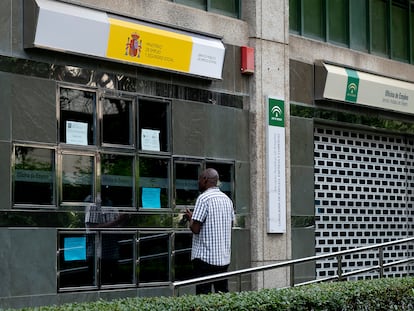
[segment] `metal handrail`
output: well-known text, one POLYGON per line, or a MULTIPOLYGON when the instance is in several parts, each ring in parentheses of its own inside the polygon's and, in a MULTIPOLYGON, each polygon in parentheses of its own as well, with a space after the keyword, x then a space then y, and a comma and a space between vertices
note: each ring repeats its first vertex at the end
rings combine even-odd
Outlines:
POLYGON ((230 278, 235 276, 239 277, 239 290, 241 290, 241 276, 247 274, 286 267, 290 267, 291 271, 290 276, 290 287, 335 280, 341 280, 345 277, 375 270, 380 270, 380 277, 384 277, 384 269, 393 266, 414 261, 414 257, 409 257, 405 259, 392 262, 384 263, 383 256, 383 249, 387 247, 405 243, 414 242, 414 237, 382 243, 374 245, 355 248, 348 250, 340 251, 327 254, 318 255, 297 259, 290 260, 278 263, 232 271, 201 277, 180 281, 172 282, 170 286, 173 292, 173 296, 177 296, 179 293, 179 288, 185 286, 194 285, 216 281, 230 278), (337 274, 328 278, 318 279, 297 284, 294 284, 294 266, 297 264, 305 263, 328 258, 337 258, 338 263, 337 268, 337 274), (343 256, 351 254, 376 249, 378 249, 379 255, 379 264, 370 267, 352 271, 353 272, 342 273, 342 266, 341 261, 343 256))

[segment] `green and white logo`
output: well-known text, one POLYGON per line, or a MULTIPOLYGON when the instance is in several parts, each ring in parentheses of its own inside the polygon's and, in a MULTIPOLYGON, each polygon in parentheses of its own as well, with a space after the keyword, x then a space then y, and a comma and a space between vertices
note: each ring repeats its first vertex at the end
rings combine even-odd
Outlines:
POLYGON ((357 71, 350 69, 346 69, 346 70, 348 77, 346 91, 345 100, 351 102, 357 102, 358 93, 359 87, 359 79, 357 71))
POLYGON ((285 107, 284 106, 284 102, 285 101, 272 98, 269 98, 268 101, 269 112, 268 110, 269 118, 269 125, 273 126, 284 127, 284 121, 285 117, 284 112, 285 107))

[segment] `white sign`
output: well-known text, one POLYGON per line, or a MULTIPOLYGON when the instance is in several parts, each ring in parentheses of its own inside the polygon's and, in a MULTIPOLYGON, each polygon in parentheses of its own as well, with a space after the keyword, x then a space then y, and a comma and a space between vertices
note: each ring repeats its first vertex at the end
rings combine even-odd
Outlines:
POLYGON ((414 114, 414 84, 408 82, 380 76, 355 70, 327 64, 324 64, 327 74, 322 97, 336 100, 349 102, 387 110, 391 110, 410 114, 414 114), (351 91, 354 93, 353 97, 348 96, 351 91))
POLYGON ((285 106, 283 100, 268 97, 267 102, 268 109, 267 128, 267 196, 268 202, 267 215, 268 233, 286 233, 286 192, 285 145, 285 129, 284 125, 285 115, 285 106))
POLYGON ((146 129, 142 129, 141 136, 141 146, 142 150, 155 151, 160 151, 160 139, 159 141, 160 131, 158 130, 146 129))
POLYGON ((88 125, 87 123, 71 121, 67 121, 66 124, 66 143, 71 144, 84 145, 88 145, 87 136, 88 125))

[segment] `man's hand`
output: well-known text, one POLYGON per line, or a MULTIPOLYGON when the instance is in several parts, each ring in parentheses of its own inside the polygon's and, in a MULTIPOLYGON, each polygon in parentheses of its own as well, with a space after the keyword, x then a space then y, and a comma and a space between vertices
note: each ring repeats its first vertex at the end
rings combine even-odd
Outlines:
POLYGON ((188 218, 190 222, 190 227, 191 231, 195 234, 199 234, 201 227, 201 223, 198 221, 193 221, 192 218, 192 212, 188 209, 186 209, 185 216, 188 217, 188 218))
POLYGON ((185 215, 188 221, 191 221, 192 217, 192 212, 187 208, 185 212, 185 215))

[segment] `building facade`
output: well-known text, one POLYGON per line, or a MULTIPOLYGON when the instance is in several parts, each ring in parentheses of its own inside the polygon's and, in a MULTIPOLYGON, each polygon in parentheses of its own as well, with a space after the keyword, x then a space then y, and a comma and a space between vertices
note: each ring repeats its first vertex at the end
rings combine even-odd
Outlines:
MULTIPOLYGON (((413 63, 413 3, 408 1, 303 1, 290 1, 290 22, 289 55, 291 128, 291 170, 292 256, 297 258, 318 254, 334 252, 360 246, 371 245, 412 236, 413 207, 412 202, 412 121, 414 68, 413 63)), ((336 263, 325 261, 302 267, 303 274, 297 276, 297 281, 329 277, 336 273, 336 263)), ((342 272, 351 272, 356 266, 365 267, 376 265, 379 259, 370 252, 343 259, 342 272)), ((391 260, 405 259, 411 255, 411 247, 388 248, 383 259, 391 260)), ((390 276, 402 276, 412 273, 410 265, 401 265, 385 272, 390 276)), ((377 275, 373 272, 359 277, 369 277, 377 275)))
MULTIPOLYGON (((287 88, 287 3, 277 2, 271 10, 281 14, 276 34, 267 27, 254 26, 265 10, 261 3, 230 3, 194 1, 91 1, 9 0, 1 3, 1 106, 3 111, 0 124, 2 197, 1 201, 2 279, 0 286, 0 306, 7 308, 145 295, 170 295, 170 282, 191 277, 191 234, 182 218, 185 208, 192 208, 198 194, 197 179, 202 169, 213 166, 220 172, 221 188, 234 202, 237 219, 233 232, 231 270, 288 259, 288 229, 279 234, 267 234, 265 212, 266 179, 263 173, 265 162, 263 93, 276 95, 283 99, 287 88), (262 50, 272 56, 277 53, 277 62, 266 60, 264 76, 255 77, 262 65, 257 62, 252 76, 252 46, 258 56, 262 50), (248 69, 241 70, 242 46, 249 47, 248 69)), ((267 283, 285 284, 286 274, 276 279, 272 277, 243 278, 242 289, 261 288, 267 283)))
MULTIPOLYGON (((412 117, 414 101, 413 4, 407 0, 284 0, 240 1, 148 0, 138 1, 7 0, 0 3, 0 107, 0 158, 0 223, 1 257, 0 307, 23 307, 134 296, 171 295, 169 283, 191 277, 190 247, 191 235, 182 216, 185 209, 193 207, 197 193, 197 178, 202 169, 214 166, 220 173, 221 189, 233 199, 237 220, 233 229, 231 270, 257 266, 406 237, 412 234, 412 117)), ((243 276, 241 290, 288 286, 290 277, 288 269, 243 276)), ((337 267, 329 261, 295 267, 295 283, 332 275, 337 267)), ((351 271, 354 265, 369 265, 377 260, 368 253, 344 261, 344 270, 351 271)), ((384 258, 404 258, 412 251, 408 248, 388 249, 384 258)), ((410 266, 402 266, 386 273, 396 276, 410 274, 410 266)), ((238 283, 230 280, 234 290, 238 283)))

